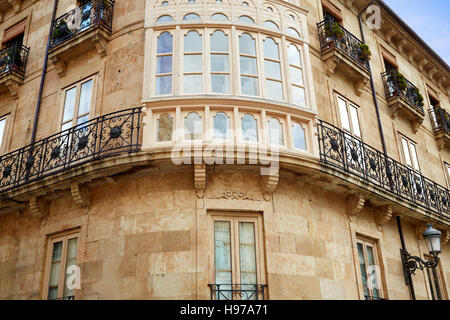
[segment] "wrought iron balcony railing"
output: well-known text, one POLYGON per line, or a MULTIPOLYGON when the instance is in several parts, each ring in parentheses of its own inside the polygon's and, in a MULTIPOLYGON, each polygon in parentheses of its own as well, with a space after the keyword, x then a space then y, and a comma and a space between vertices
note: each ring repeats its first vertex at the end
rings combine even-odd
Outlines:
POLYGON ((101 27, 111 33, 112 27, 114 4, 115 0, 92 0, 86 2, 55 20, 52 27, 50 48, 53 48, 73 38, 79 34, 94 27, 101 27))
POLYGON ((258 284, 209 284, 211 297, 211 300, 265 300, 265 289, 268 285, 258 284))
POLYGON ((431 121, 434 133, 438 133, 443 132, 450 134, 450 116, 445 109, 444 109, 440 107, 435 107, 429 111, 431 121))
POLYGON ((121 153, 135 152, 140 150, 141 108, 134 108, 105 115, 76 126, 0 157, 0 193, 29 183, 85 163, 121 153))
POLYGON ((420 114, 425 115, 423 107, 423 98, 418 88, 416 87, 409 81, 400 73, 398 71, 392 70, 393 71, 383 73, 382 75, 385 91, 386 97, 388 100, 394 97, 400 97, 406 99, 407 102, 415 108, 420 114))
POLYGON ((357 38, 351 33, 339 24, 332 18, 328 18, 318 24, 319 40, 322 54, 333 48, 340 51, 350 59, 358 64, 368 71, 370 72, 369 61, 363 57, 363 52, 360 46, 363 42, 357 38))
POLYGON ((26 68, 29 50, 30 49, 22 45, 14 44, 5 48, 0 51, 0 76, 10 73, 15 73, 22 77, 25 75, 26 68))
POLYGON ((450 221, 450 207, 449 205, 450 195, 447 189, 428 179, 419 173, 403 165, 340 129, 324 121, 320 121, 318 126, 320 158, 321 162, 328 164, 358 177, 397 196, 429 211, 437 217, 446 221, 450 221))

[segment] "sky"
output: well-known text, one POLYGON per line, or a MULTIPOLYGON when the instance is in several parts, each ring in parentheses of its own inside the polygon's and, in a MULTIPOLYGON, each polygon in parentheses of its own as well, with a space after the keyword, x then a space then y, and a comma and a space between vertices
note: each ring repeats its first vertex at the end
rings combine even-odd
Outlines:
POLYGON ((446 0, 384 0, 387 5, 423 39, 440 57, 450 65, 450 1, 446 0))

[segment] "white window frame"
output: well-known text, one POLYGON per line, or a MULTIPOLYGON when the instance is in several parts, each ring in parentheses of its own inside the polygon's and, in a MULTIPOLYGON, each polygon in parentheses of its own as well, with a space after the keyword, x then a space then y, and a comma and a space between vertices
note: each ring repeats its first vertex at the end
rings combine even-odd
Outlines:
POLYGON ((415 171, 420 172, 420 163, 417 150, 417 144, 400 133, 399 132, 400 144, 401 146, 403 163, 409 168, 415 171), (407 146, 408 150, 405 150, 405 143, 407 146), (418 163, 413 163, 416 162, 418 163))
POLYGON ((359 106, 353 103, 341 95, 336 93, 336 102, 337 110, 340 126, 344 130, 353 136, 357 137, 361 139, 363 138, 361 127, 361 123, 359 113, 359 106), (346 106, 346 112, 347 120, 349 125, 349 129, 344 127, 344 122, 342 118, 341 107, 338 100, 342 100, 346 106), (356 111, 356 119, 354 119, 351 112, 351 108, 354 108, 356 111), (355 131, 355 123, 358 127, 359 135, 355 131))

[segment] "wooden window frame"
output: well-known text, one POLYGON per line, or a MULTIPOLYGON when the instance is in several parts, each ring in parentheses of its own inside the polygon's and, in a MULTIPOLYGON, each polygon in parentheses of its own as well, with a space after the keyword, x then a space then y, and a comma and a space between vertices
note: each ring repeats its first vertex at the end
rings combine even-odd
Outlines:
POLYGON ((3 131, 2 138, 0 142, 0 154, 2 154, 6 153, 7 148, 6 147, 7 141, 7 137, 9 132, 10 114, 3 115, 5 116, 0 117, 0 121, 6 120, 5 121, 5 123, 3 131))
POLYGON ((93 117, 95 108, 96 88, 96 75, 94 75, 89 77, 75 83, 62 89, 63 93, 60 120, 60 126, 61 132, 64 125, 71 122, 74 128, 77 124, 77 120, 87 115, 89 116, 90 121, 93 117), (90 107, 89 112, 82 115, 78 115, 79 108, 80 104, 81 91, 81 87, 84 83, 88 82, 92 80, 92 85, 90 107), (76 91, 75 105, 74 112, 71 119, 64 122, 65 105, 66 101, 66 95, 68 91, 74 89, 72 88, 76 88, 77 92, 76 91))
POLYGON ((400 143, 400 147, 402 151, 401 154, 401 158, 404 165, 413 170, 417 172, 421 172, 421 169, 418 152, 417 151, 417 143, 408 138, 404 135, 400 133, 399 132, 400 143), (408 147, 408 153, 410 158, 411 164, 408 164, 406 158, 406 151, 404 148, 403 141, 404 139, 407 143, 408 147), (414 162, 413 157, 414 153, 412 151, 411 145, 413 145, 415 150, 415 157, 417 160, 417 164, 418 168, 414 168, 414 162))
POLYGON ((446 162, 442 163, 444 164, 444 169, 446 178, 447 186, 450 187, 450 164, 446 162))
POLYGON ((64 298, 64 283, 66 279, 65 268, 66 270, 67 247, 68 241, 71 239, 77 238, 77 257, 79 256, 78 254, 80 246, 80 230, 78 229, 69 231, 48 237, 47 251, 45 267, 44 284, 43 292, 42 297, 43 300, 48 300, 49 285, 50 277, 51 263, 53 251, 53 244, 61 241, 63 242, 58 283, 58 292, 57 299, 64 298))
POLYGON ((378 282, 379 288, 379 298, 384 298, 385 296, 383 283, 382 270, 380 260, 379 248, 377 240, 368 239, 368 238, 357 235, 356 240, 356 251, 357 255, 356 260, 358 264, 357 270, 359 274, 358 284, 361 288, 364 297, 364 286, 362 282, 362 276, 359 263, 360 263, 359 258, 359 254, 357 246, 359 243, 363 245, 363 249, 366 268, 366 278, 369 282, 369 275, 367 272, 367 267, 369 266, 367 253, 366 248, 367 245, 371 246, 374 254, 375 266, 377 266, 379 271, 378 277, 379 284, 378 282))
POLYGON ((241 284, 240 279, 239 252, 239 233, 237 232, 239 222, 251 222, 255 224, 255 240, 256 276, 257 284, 266 284, 264 249, 263 216, 259 213, 253 213, 221 212, 212 211, 214 212, 208 212, 209 223, 208 231, 209 229, 209 251, 210 257, 209 262, 209 283, 215 284, 215 247, 214 242, 215 236, 214 227, 215 221, 229 221, 231 226, 231 260, 232 284, 241 284))
POLYGON ((344 131, 348 133, 352 136, 361 139, 363 138, 363 134, 361 126, 360 116, 360 112, 359 111, 360 107, 356 104, 352 102, 345 97, 337 93, 336 94, 336 104, 338 117, 340 126, 344 131), (340 108, 339 103, 339 99, 343 100, 346 104, 346 106, 347 118, 349 122, 350 130, 344 128, 343 126, 343 122, 341 116, 340 108), (352 117, 351 115, 350 108, 351 106, 355 108, 357 112, 356 117, 357 115, 357 121, 359 129, 360 135, 356 135, 353 125, 352 117))

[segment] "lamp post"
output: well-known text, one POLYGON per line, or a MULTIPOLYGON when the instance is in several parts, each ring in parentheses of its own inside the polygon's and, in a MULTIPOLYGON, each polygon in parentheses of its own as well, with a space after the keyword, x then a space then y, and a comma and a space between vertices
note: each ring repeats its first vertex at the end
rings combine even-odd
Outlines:
MULTIPOLYGON (((435 284, 439 301, 441 298, 439 284, 436 278, 435 268, 436 268, 439 262, 438 256, 441 251, 441 232, 433 228, 432 224, 428 224, 427 228, 423 234, 423 237, 426 241, 429 253, 433 257, 426 261, 417 256, 411 256, 406 249, 400 249, 406 284, 410 286, 410 275, 415 274, 415 271, 418 269, 422 270, 426 268, 432 269, 433 273, 435 277, 435 284)), ((431 288, 432 288, 431 278, 429 279, 431 288)), ((434 299, 434 293, 433 296, 434 299)))

